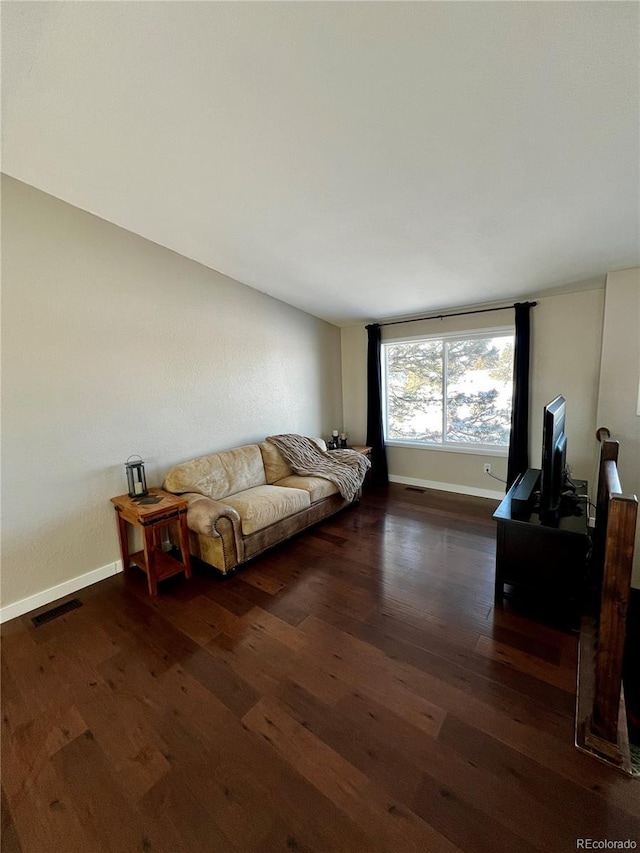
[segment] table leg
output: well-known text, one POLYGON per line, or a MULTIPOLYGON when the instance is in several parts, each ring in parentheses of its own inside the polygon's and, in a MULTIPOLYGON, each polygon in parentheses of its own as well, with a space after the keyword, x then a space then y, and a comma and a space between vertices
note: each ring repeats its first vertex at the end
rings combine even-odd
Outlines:
POLYGON ((498 522, 496 533, 496 551, 495 574, 494 599, 495 604, 502 605, 504 598, 504 568, 506 559, 505 552, 505 535, 504 524, 498 522))
POLYGON ((185 574, 186 578, 192 578, 192 572, 190 558, 189 540, 188 531, 186 520, 186 513, 180 513, 178 519, 178 529, 179 539, 182 561, 185 567, 185 574))
POLYGON ((155 568, 155 559, 154 536, 153 530, 148 527, 143 527, 143 542, 145 559, 147 571, 148 584, 149 594, 153 596, 157 596, 157 580, 155 568))
POLYGON ((116 514, 120 549, 123 572, 127 572, 130 567, 129 555, 128 536, 127 522, 122 518, 118 510, 116 508, 116 514))

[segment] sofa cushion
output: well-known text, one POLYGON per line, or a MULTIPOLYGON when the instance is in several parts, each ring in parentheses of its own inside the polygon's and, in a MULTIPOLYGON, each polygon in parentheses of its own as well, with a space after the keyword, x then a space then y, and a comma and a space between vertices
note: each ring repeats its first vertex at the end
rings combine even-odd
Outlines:
POLYGON ((274 485, 281 487, 295 488, 302 489, 308 492, 312 503, 331 495, 339 493, 337 486, 332 482, 323 477, 307 476, 300 476, 294 474, 277 481, 274 485))
MULTIPOLYGON (((266 483, 271 485, 284 478, 296 475, 290 467, 282 455, 279 449, 272 442, 266 441, 258 445, 263 458, 266 483)), ((326 450, 326 442, 321 438, 312 438, 310 439, 322 450, 326 450)))
POLYGON ((309 494, 307 490, 268 485, 263 485, 244 490, 238 493, 225 497, 225 503, 234 508, 240 516, 243 536, 248 536, 285 518, 309 507, 311 502, 309 494))
POLYGON ((277 481, 283 478, 290 476, 294 473, 276 446, 270 442, 262 442, 258 446, 262 455, 265 473, 265 478, 266 484, 272 485, 277 481))
POLYGON ((196 492, 216 500, 221 500, 232 494, 265 484, 265 472, 262 456, 258 445, 247 445, 180 464, 172 469, 166 477, 164 487, 169 491, 175 493, 196 492))

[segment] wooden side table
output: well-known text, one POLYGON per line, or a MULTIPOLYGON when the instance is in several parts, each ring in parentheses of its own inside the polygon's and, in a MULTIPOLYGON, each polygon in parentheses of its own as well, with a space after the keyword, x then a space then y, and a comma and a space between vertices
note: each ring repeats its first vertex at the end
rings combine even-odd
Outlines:
MULTIPOLYGON (((371 446, 352 445, 350 449, 354 450, 360 453, 366 457, 370 462, 372 461, 371 456, 372 449, 371 446)), ((365 476, 364 485, 371 486, 372 469, 370 467, 365 476)))
POLYGON ((110 499, 116 510, 119 538, 123 569, 126 573, 132 562, 147 574, 149 595, 157 595, 157 582, 184 571, 186 578, 192 578, 187 527, 186 523, 187 503, 182 498, 157 488, 151 488, 148 495, 149 501, 144 498, 133 499, 128 494, 110 499), (181 556, 181 562, 161 550, 161 533, 164 526, 173 523, 177 524, 181 556), (143 538, 143 550, 129 555, 127 523, 141 529, 143 538))
POLYGON ((372 449, 370 446, 352 445, 350 449, 354 450, 360 453, 365 456, 371 461, 371 453, 372 449))

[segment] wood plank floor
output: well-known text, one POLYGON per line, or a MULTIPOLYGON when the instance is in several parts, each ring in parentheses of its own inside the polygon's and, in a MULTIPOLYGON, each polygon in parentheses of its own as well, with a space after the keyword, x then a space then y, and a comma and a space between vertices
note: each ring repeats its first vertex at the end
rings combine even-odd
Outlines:
POLYGON ((572 744, 577 638, 493 604, 495 536, 492 501, 392 487, 367 492, 362 503, 262 557, 226 581, 200 572, 190 583, 179 577, 162 584, 159 598, 149 599, 143 574, 113 577, 79 593, 84 606, 35 629, 27 616, 4 625, 2 663, 2 851, 57 851, 167 851, 428 851, 486 853, 575 850, 579 838, 640 841, 640 785, 577 751, 572 744))

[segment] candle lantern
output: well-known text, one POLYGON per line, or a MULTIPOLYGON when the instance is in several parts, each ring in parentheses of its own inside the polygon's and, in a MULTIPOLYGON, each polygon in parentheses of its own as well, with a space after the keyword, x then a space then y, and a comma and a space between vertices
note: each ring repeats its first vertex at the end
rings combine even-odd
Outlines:
POLYGON ((135 498, 146 496, 148 493, 143 459, 138 456, 130 456, 125 465, 128 487, 128 493, 130 497, 135 498))

